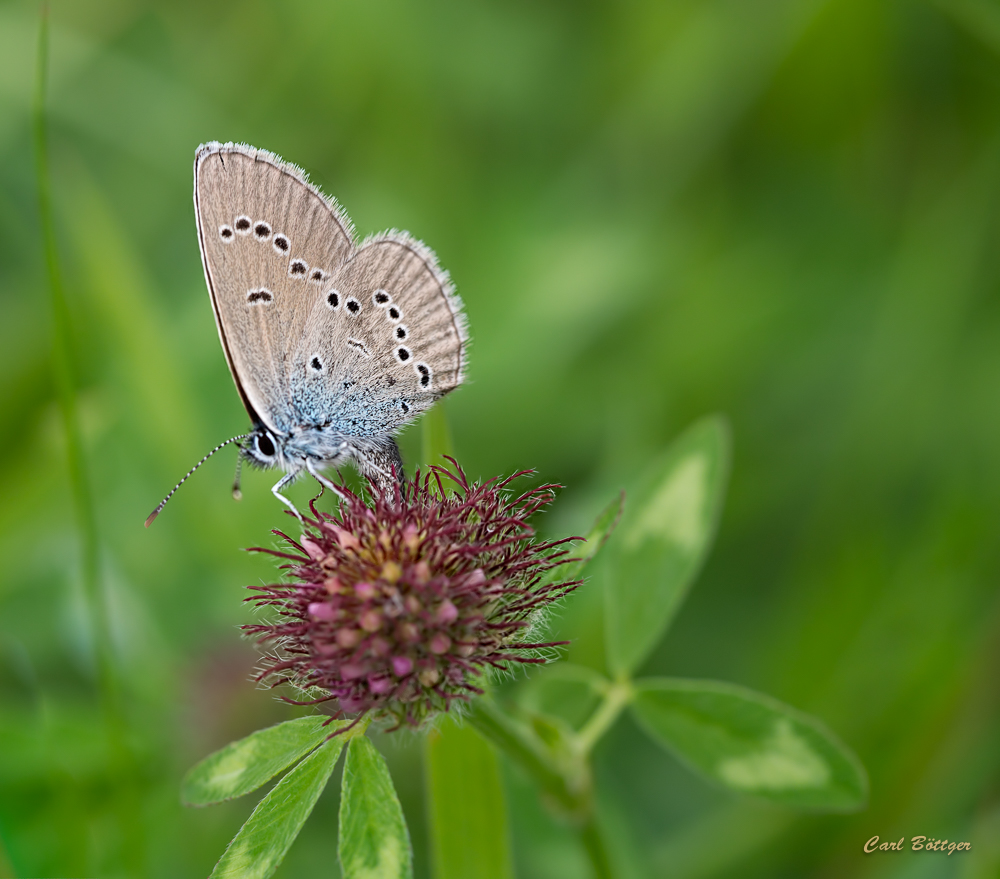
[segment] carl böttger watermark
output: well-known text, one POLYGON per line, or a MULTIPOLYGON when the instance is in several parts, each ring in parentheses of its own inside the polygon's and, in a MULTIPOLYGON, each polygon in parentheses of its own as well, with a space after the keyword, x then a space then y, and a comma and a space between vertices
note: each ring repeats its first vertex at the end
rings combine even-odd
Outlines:
POLYGON ((911 838, 909 846, 906 845, 905 837, 901 837, 898 841, 879 842, 880 836, 874 836, 864 844, 864 851, 867 855, 877 851, 901 851, 908 847, 914 851, 932 851, 946 853, 950 855, 957 851, 966 851, 971 850, 971 842, 955 842, 945 839, 941 840, 933 837, 915 836, 911 838))

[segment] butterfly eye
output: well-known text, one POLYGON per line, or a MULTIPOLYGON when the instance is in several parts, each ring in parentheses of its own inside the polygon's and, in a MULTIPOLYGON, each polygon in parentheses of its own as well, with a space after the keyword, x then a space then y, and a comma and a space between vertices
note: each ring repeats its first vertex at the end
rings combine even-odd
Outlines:
POLYGON ((265 458, 270 458, 275 455, 276 449, 273 441, 269 434, 265 433, 259 433, 254 436, 254 444, 257 451, 265 458))
POLYGON ((377 289, 373 295, 373 301, 376 306, 383 306, 390 302, 391 297, 389 295, 384 289, 377 289))
POLYGON ((267 222, 259 221, 254 227, 254 234, 257 239, 261 241, 265 241, 271 237, 271 228, 267 222))
POLYGON ((219 231, 220 238, 227 243, 234 239, 234 231, 229 225, 221 225, 219 231))

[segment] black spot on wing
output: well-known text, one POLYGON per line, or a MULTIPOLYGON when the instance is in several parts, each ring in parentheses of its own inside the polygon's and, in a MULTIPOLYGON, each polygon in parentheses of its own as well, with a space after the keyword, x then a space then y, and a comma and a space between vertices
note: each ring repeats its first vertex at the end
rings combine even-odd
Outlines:
POLYGON ((247 302, 251 305, 256 304, 261 302, 265 303, 269 303, 273 301, 274 297, 273 293, 266 288, 260 288, 258 289, 248 291, 247 296, 247 302))

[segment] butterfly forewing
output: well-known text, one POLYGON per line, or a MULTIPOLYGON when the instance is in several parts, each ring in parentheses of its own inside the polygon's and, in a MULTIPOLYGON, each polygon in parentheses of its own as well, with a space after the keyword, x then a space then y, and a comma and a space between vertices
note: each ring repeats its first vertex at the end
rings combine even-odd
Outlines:
POLYGON ((332 423, 346 433, 368 436, 386 434, 408 421, 462 381, 466 339, 463 314, 446 274, 439 268, 431 251, 402 233, 388 233, 369 240, 335 271, 318 295, 292 363, 291 390, 301 420, 313 423, 332 423))
POLYGON ((210 144, 200 148, 195 159, 195 207, 205 271, 222 342, 233 376, 252 416, 259 417, 268 427, 284 432, 295 425, 295 410, 289 378, 290 361, 302 338, 309 314, 329 279, 354 251, 351 227, 345 215, 306 181, 303 173, 266 152, 235 144, 210 144))

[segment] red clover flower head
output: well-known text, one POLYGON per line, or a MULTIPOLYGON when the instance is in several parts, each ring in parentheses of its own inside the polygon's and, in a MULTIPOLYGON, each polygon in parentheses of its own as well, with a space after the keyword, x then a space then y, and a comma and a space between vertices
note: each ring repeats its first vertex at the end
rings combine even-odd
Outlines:
POLYGON ((294 554, 260 549, 286 559, 292 582, 252 587, 254 603, 277 610, 273 621, 243 627, 271 650, 264 658, 258 680, 322 691, 306 704, 332 701, 338 714, 370 713, 412 726, 482 691, 475 681, 485 670, 546 661, 539 650, 566 642, 531 643, 530 628, 544 607, 576 588, 580 581, 558 582, 546 573, 566 561, 565 541, 537 541, 527 520, 553 499, 555 486, 546 485, 513 497, 510 483, 527 472, 472 485, 454 460, 454 471, 437 467, 387 494, 373 486, 371 504, 345 488, 337 515, 313 512, 300 542, 278 532, 295 550, 294 554))

